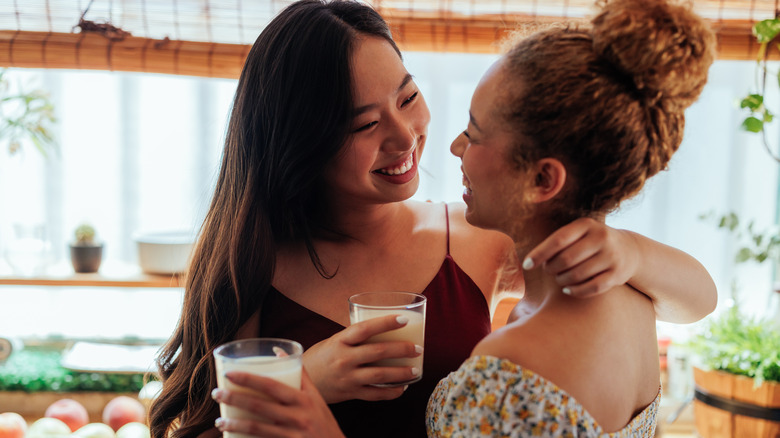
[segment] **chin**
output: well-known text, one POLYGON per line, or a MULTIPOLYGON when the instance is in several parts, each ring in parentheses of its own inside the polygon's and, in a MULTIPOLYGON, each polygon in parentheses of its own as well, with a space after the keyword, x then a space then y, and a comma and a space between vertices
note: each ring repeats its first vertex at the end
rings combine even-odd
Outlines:
POLYGON ((480 220, 479 215, 474 212, 467 204, 467 208, 465 212, 465 218, 468 223, 473 226, 480 228, 486 228, 484 223, 480 220))
POLYGON ((407 200, 414 196, 419 189, 420 181, 419 170, 414 178, 405 185, 405 192, 406 194, 403 200, 407 200))
POLYGON ((497 224, 495 220, 491 221, 487 220, 479 215, 470 208, 467 208, 465 214, 465 218, 468 223, 473 226, 482 229, 496 231, 505 234, 509 235, 511 238, 511 233, 508 232, 505 227, 500 226, 500 224, 497 224))

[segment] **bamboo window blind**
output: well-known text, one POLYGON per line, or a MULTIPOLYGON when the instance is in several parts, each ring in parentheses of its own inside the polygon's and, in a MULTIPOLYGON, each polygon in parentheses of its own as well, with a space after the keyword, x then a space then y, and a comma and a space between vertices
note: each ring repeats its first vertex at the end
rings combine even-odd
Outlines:
MULTIPOLYGON (((230 78, 237 78, 252 43, 268 21, 293 0, 0 0, 0 66, 8 67, 93 69, 148 72, 230 78)), ((368 0, 390 24, 401 50, 494 53, 500 51, 500 43, 510 32, 525 24, 584 21, 594 13, 593 0, 368 0)), ((756 21, 777 16, 778 0, 689 0, 696 12, 711 21, 718 35, 719 58, 725 59, 755 60, 758 46, 751 34, 751 26, 756 21)))

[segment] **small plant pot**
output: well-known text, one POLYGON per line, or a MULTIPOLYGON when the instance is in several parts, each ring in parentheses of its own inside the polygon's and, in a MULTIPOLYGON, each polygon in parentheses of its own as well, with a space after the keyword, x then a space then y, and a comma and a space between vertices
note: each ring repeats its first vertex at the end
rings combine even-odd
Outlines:
POLYGON ((76 273, 92 273, 97 272, 100 266, 102 259, 103 245, 82 245, 70 244, 71 262, 76 273))

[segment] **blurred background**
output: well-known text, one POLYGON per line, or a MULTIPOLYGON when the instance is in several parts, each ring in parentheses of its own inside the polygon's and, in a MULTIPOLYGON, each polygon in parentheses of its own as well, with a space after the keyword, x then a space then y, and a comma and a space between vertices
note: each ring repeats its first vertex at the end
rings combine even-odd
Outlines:
MULTIPOLYGON (((22 114, 33 132, 15 131, 11 122, 0 131, 0 336, 33 344, 55 339, 66 345, 77 340, 153 344, 165 341, 177 320, 182 291, 175 268, 150 270, 139 262, 143 236, 176 236, 175 243, 190 243, 199 230, 214 186, 231 102, 244 57, 266 23, 291 1, 125 0, 28 0, 23 2, 2 0, 0 6, 1 117, 18 123, 15 114, 22 114), (80 224, 91 225, 102 248, 102 262, 96 274, 74 274, 69 247, 80 224)), ((763 51, 752 26, 776 17, 777 1, 695 1, 687 3, 711 22, 718 35, 719 54, 701 98, 687 111, 685 140, 666 171, 653 178, 640 196, 627 202, 606 221, 614 227, 630 229, 687 252, 703 263, 719 286, 720 304, 713 318, 738 304, 741 314, 768 322, 780 320, 780 293, 775 285, 780 237, 778 226, 778 147, 780 132, 764 111, 780 110, 777 82, 779 52, 763 51), (746 95, 760 95, 765 105, 743 104, 746 95), (759 128, 744 122, 751 110, 763 123, 759 128), (767 63, 756 63, 764 53, 769 53, 767 63), (763 66, 769 73, 765 88, 763 66)), ((390 23, 408 69, 423 92, 432 114, 427 146, 420 166, 422 181, 417 200, 460 202, 462 190, 459 161, 449 154, 449 144, 466 126, 470 97, 481 75, 500 55, 502 42, 513 32, 526 26, 583 22, 593 13, 593 2, 577 0, 375 0, 370 2, 390 23)), ((682 353, 675 351, 679 375, 668 389, 681 404, 691 393, 690 365, 682 353)), ((680 345, 704 328, 707 321, 692 325, 658 324, 659 337, 680 345)))

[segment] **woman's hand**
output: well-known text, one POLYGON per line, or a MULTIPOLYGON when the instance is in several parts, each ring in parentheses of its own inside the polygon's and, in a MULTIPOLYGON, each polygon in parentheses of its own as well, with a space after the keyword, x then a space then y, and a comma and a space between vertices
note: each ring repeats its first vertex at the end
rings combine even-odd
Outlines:
POLYGON ((541 267, 547 273, 555 276, 557 283, 563 288, 563 292, 573 296, 585 297, 604 292, 616 286, 627 283, 636 273, 639 263, 639 246, 631 233, 614 229, 601 222, 588 218, 580 218, 557 230, 529 252, 523 262, 523 268, 527 270, 541 267))
POLYGON ((224 389, 215 389, 211 394, 215 400, 249 412, 265 421, 229 418, 218 418, 214 424, 222 432, 233 432, 269 438, 307 437, 312 438, 343 438, 344 436, 325 401, 318 392, 305 370, 302 371, 302 389, 298 390, 272 379, 242 372, 229 372, 225 375, 232 383, 252 390, 263 395, 231 391, 224 389))
POLYGON ((347 400, 358 399, 374 401, 395 399, 404 393, 404 387, 379 388, 371 386, 371 384, 407 381, 418 375, 422 370, 410 367, 379 367, 366 365, 381 359, 409 357, 416 357, 422 354, 422 347, 404 341, 367 344, 363 343, 372 336, 402 327, 408 323, 408 319, 404 317, 388 316, 367 320, 350 326, 335 335, 312 346, 303 354, 303 362, 316 387, 328 404, 347 400))
POLYGON ((528 253, 523 263, 524 269, 534 269, 538 267, 555 276, 564 293, 580 297, 586 297, 606 291, 615 286, 627 283, 652 300, 658 320, 676 323, 691 323, 699 320, 713 311, 717 303, 717 290, 713 280, 705 268, 694 258, 684 252, 627 230, 617 230, 593 219, 581 218, 559 229, 528 253))

